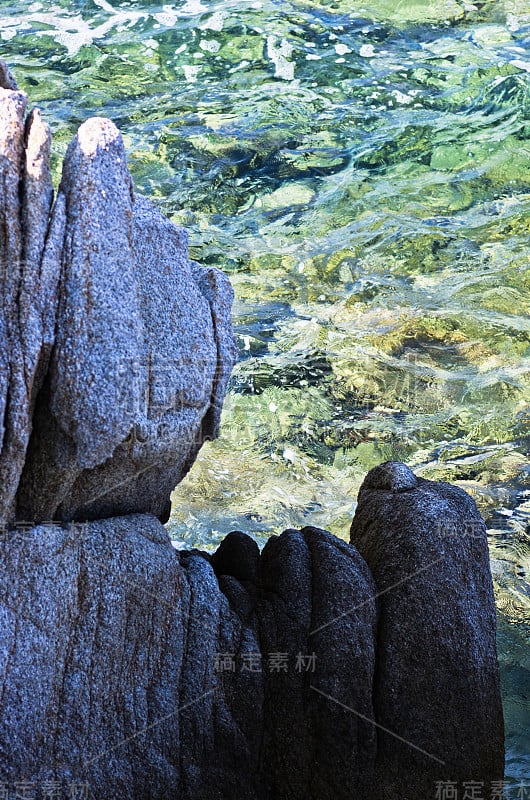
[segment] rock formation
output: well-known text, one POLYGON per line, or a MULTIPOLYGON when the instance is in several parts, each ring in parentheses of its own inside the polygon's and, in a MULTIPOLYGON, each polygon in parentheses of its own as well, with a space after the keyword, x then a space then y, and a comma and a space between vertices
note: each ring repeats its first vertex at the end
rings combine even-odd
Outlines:
POLYGON ((261 556, 255 552, 254 575, 242 573, 240 553, 246 546, 239 541, 216 576, 216 560, 199 553, 176 553, 162 525, 150 515, 133 515, 58 529, 37 527, 12 542, 0 562, 2 622, 0 660, 4 690, 0 707, 0 777, 14 784, 22 775, 40 785, 47 781, 87 783, 93 797, 117 798, 324 798, 334 800, 356 796, 360 782, 368 776, 375 757, 376 734, 372 724, 371 682, 374 666, 375 605, 373 580, 355 549, 318 530, 291 531, 271 540, 261 556), (329 702, 322 693, 336 695, 366 716, 364 720, 329 702), (310 636, 313 629, 362 602, 361 610, 310 636), (279 669, 269 670, 274 657, 279 669))
POLYGON ((474 781, 490 786, 503 775, 503 721, 495 640, 496 618, 485 526, 472 499, 458 487, 417 478, 406 465, 390 462, 370 471, 361 488, 356 514, 351 527, 351 540, 370 568, 376 584, 378 600, 377 665, 373 694, 375 715, 381 726, 374 783, 381 798, 432 796, 433 781, 455 780, 460 786, 459 796, 465 793, 465 784, 474 781))
POLYGON ((3 350, 0 354, 0 397, 5 428, 0 459, 0 474, 5 488, 0 514, 1 522, 96 519, 122 513, 149 512, 164 519, 168 513, 170 493, 191 466, 204 439, 217 436, 223 398, 236 355, 230 320, 232 290, 226 277, 214 268, 205 269, 188 259, 186 232, 172 225, 147 199, 134 195, 121 136, 110 120, 95 118, 82 124, 65 157, 62 179, 50 219, 52 191, 49 169, 50 132, 36 110, 24 121, 26 101, 4 64, 0 78, 9 88, 1 89, 0 167, 3 175, 2 224, 3 350))
POLYGON ((110 120, 93 119, 83 123, 68 150, 54 207, 49 170, 50 132, 35 110, 25 119, 26 99, 0 61, 0 232, 2 312, 0 316, 0 520, 5 534, 0 549, 0 787, 14 796, 28 789, 36 799, 86 797, 113 800, 425 800, 436 797, 436 782, 481 781, 485 798, 503 773, 502 715, 495 644, 495 615, 484 526, 473 502, 461 489, 418 479, 405 465, 390 462, 370 472, 362 486, 350 545, 315 527, 271 537, 262 552, 245 533, 232 532, 214 554, 175 551, 160 520, 167 517, 170 492, 190 467, 204 439, 217 436, 222 402, 235 355, 230 316, 232 294, 227 278, 188 259, 186 235, 133 190, 120 135, 110 120))
POLYGON ((0 315, 0 486, 0 525, 13 520, 15 512, 15 498, 28 446, 35 400, 44 368, 44 360, 49 352, 51 331, 48 314, 49 290, 56 281, 59 264, 54 264, 51 275, 46 270, 47 260, 43 253, 52 192, 48 164, 50 145, 50 131, 36 110, 25 120, 26 96, 18 91, 7 68, 0 68, 0 83, 9 88, 0 88, 0 177, 2 190, 0 196, 0 258, 2 311, 0 315), (41 263, 44 267, 41 278, 41 263))
POLYGON ((488 565, 481 558, 454 566, 469 546, 481 555, 484 541, 467 536, 477 520, 473 504, 461 490, 437 484, 423 486, 429 505, 425 513, 416 496, 409 499, 390 489, 371 489, 372 472, 366 480, 353 533, 373 565, 376 581, 356 548, 319 529, 290 530, 271 538, 261 554, 254 542, 241 533, 230 534, 215 554, 175 552, 163 526, 151 515, 135 515, 63 526, 39 526, 11 538, 1 551, 0 728, 0 778, 14 787, 21 774, 39 786, 55 780, 67 794, 70 784, 89 786, 90 797, 266 800, 334 800, 436 797, 436 783, 475 781, 488 786, 503 775, 502 723, 495 652, 493 608, 488 565), (443 555, 432 544, 441 534, 437 519, 429 516, 438 500, 449 509, 451 523, 443 555), (396 500, 412 509, 403 528, 385 514, 396 500), (459 596, 463 585, 469 589, 470 598, 459 596))

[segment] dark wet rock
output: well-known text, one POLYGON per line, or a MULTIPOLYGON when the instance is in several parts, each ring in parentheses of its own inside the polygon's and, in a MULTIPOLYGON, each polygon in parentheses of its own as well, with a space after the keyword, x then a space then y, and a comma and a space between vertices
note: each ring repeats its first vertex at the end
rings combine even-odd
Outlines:
POLYGON ((260 553, 258 545, 250 536, 238 531, 233 531, 226 536, 212 557, 211 562, 217 576, 231 576, 241 582, 256 583, 258 579, 260 553))
POLYGON ((324 531, 314 528, 305 528, 301 531, 286 531, 278 538, 271 538, 264 549, 260 564, 262 600, 257 611, 260 621, 260 639, 264 653, 291 652, 314 657, 315 671, 292 670, 267 673, 265 687, 265 715, 270 721, 264 731, 262 757, 267 766, 272 798, 339 800, 368 797, 372 779, 377 737, 373 723, 372 687, 375 664, 375 587, 369 571, 356 550, 324 531))
POLYGON ((503 777, 503 724, 495 635, 495 609, 485 527, 473 500, 457 486, 414 478, 406 466, 391 461, 370 471, 360 490, 358 507, 351 529, 351 540, 368 564, 376 582, 378 594, 377 664, 374 691, 374 708, 379 729, 377 764, 374 798, 426 798, 434 795, 436 781, 458 781, 462 793, 464 781, 481 781, 485 792, 503 777))
MULTIPOLYGON (((164 528, 150 515, 131 516, 84 524, 34 528, 0 545, 0 616, 3 633, 0 643, 0 659, 3 696, 0 706, 0 779, 15 782, 21 774, 29 781, 87 782, 94 798, 214 798, 256 800, 275 798, 357 798, 360 779, 368 780, 375 753, 374 728, 340 703, 371 717, 375 614, 372 578, 354 548, 315 528, 287 532, 269 542, 259 562, 253 613, 243 623, 221 592, 210 560, 197 553, 178 554, 172 547, 164 528)), ((250 547, 239 537, 237 542, 247 554, 250 547)))

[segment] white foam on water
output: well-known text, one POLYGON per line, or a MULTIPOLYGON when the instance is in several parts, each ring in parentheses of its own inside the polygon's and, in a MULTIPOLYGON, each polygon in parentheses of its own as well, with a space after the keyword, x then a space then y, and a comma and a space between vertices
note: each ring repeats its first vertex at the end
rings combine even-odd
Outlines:
POLYGON ((226 11, 216 11, 211 17, 204 21, 200 23, 199 28, 202 30, 211 30, 219 32, 223 29, 224 22, 228 15, 226 11))
POLYGON ((375 54, 375 50, 372 44, 366 44, 362 45, 359 51, 360 56, 366 58, 370 58, 374 56, 375 54))
MULTIPOLYGON (((201 0, 186 0, 185 5, 180 8, 178 12, 177 18, 182 15, 189 15, 193 16, 201 14, 208 11, 208 7, 202 4, 201 0)), ((164 10, 172 10, 172 6, 165 6, 164 10)))
POLYGON ((289 60, 294 48, 286 39, 282 39, 279 46, 277 46, 277 38, 273 35, 267 36, 267 55, 275 67, 275 76, 284 80, 291 81, 294 79, 295 64, 289 60))
POLYGON ((117 13, 116 9, 113 8, 107 0, 93 0, 94 4, 99 7, 111 14, 113 15, 117 13))
POLYGON ((216 40, 200 40, 199 47, 203 50, 212 53, 216 53, 220 50, 221 46, 220 42, 216 40))
POLYGON ((517 68, 527 72, 530 72, 530 62, 527 62, 520 59, 514 59, 509 62, 511 65, 516 67, 517 68))
POLYGON ((49 36, 67 49, 68 55, 73 56, 84 46, 91 46, 95 39, 102 38, 112 29, 121 25, 125 28, 133 26, 138 20, 147 16, 146 12, 135 12, 130 10, 120 12, 113 8, 104 0, 97 0, 97 5, 107 12, 110 8, 111 17, 99 25, 93 27, 80 15, 67 15, 62 8, 54 7, 47 12, 30 11, 22 16, 16 17, 11 16, 0 18, 0 29, 2 33, 2 39, 6 40, 23 31, 27 31, 42 24, 46 26, 45 30, 33 30, 34 36, 49 36))
POLYGON ((182 68, 185 75, 186 81, 191 83, 196 82, 200 70, 200 66, 196 65, 183 65, 182 68))

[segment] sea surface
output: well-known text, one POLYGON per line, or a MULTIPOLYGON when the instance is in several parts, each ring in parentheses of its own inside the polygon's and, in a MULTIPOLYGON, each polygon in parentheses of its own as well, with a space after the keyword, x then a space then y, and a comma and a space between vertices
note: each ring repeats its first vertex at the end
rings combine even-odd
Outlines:
POLYGON ((173 3, 79 0, 52 2, 1 2, 0 7, 0 53, 54 130, 53 162, 56 181, 67 144, 82 121, 92 115, 109 116, 122 131, 136 188, 154 199, 168 216, 188 229, 193 258, 226 271, 235 289, 234 319, 240 354, 225 406, 221 439, 206 445, 188 477, 174 492, 170 531, 177 542, 212 550, 231 529, 245 530, 263 544, 269 534, 306 523, 323 527, 346 539, 360 482, 371 467, 387 459, 404 460, 424 477, 453 481, 474 496, 487 523, 499 618, 499 644, 507 733, 506 796, 530 799, 530 266, 530 0, 358 0, 189 0, 173 3))

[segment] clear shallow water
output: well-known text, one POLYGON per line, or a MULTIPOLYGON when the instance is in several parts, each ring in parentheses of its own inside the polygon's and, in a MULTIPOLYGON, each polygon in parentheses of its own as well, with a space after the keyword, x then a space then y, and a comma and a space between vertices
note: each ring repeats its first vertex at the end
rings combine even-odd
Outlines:
POLYGON ((373 465, 391 457, 405 460, 422 476, 457 482, 475 497, 487 522, 499 613, 499 642, 507 723, 507 780, 514 798, 523 781, 530 783, 530 381, 529 374, 530 90, 530 3, 526 0, 424 2, 271 0, 173 3, 66 0, 59 2, 0 2, 0 50, 27 92, 53 126, 55 170, 80 121, 94 114, 111 117, 123 132, 136 188, 155 199, 167 214, 190 231, 193 256, 230 274, 236 293, 234 316, 241 355, 225 407, 222 437, 205 448, 186 481, 175 491, 171 530, 176 539, 210 548, 234 527, 252 533, 260 541, 290 525, 319 524, 346 538, 360 481, 373 465))

